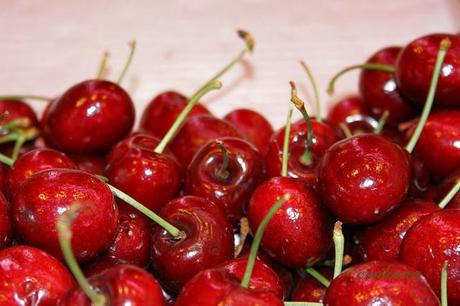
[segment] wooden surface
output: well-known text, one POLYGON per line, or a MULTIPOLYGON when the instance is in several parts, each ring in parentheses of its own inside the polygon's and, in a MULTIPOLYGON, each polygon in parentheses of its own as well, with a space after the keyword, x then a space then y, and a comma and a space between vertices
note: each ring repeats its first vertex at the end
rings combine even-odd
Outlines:
MULTIPOLYGON (((324 105, 330 100, 323 92, 328 80, 338 69, 351 64, 362 62, 379 48, 390 45, 402 45, 419 36, 432 32, 460 32, 460 0, 331 0, 325 1, 313 0, 279 1, 273 0, 205 1, 183 0, 173 1, 143 0, 139 1, 107 0, 84 1, 80 0, 12 1, 0 0, 0 92, 5 93, 25 93, 55 96, 77 82, 94 77, 103 50, 110 50, 108 79, 116 79, 128 52, 127 41, 137 39, 138 48, 133 64, 123 85, 133 97, 139 114, 151 98, 164 89, 174 89, 190 94, 229 60, 238 53, 242 45, 233 32, 238 28, 250 30, 257 40, 256 53, 221 79, 225 87, 221 92, 207 97, 203 100, 216 114, 221 115, 236 107, 249 107, 262 111, 277 128, 284 122, 289 96, 288 80, 298 81, 303 96, 308 96, 309 88, 305 76, 298 63, 303 58, 312 68, 320 84, 324 105)), ((356 91, 357 72, 338 81, 337 94, 356 91)), ((44 106, 35 104, 39 111, 44 106)))

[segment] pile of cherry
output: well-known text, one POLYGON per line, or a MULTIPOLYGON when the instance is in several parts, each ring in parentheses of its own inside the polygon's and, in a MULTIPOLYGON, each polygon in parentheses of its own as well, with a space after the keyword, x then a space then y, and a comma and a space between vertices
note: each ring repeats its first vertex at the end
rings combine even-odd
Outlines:
POLYGON ((120 86, 135 49, 134 42, 125 68, 116 83, 101 79, 106 61, 104 56, 97 78, 78 83, 55 98, 32 96, 2 96, 0 102, 0 305, 364 305, 460 305, 460 193, 460 78, 460 35, 432 34, 417 39, 404 47, 390 47, 377 51, 366 63, 345 68, 333 78, 327 90, 331 93, 338 78, 350 70, 360 69, 359 95, 342 98, 323 118, 315 82, 307 65, 301 62, 313 89, 317 111, 311 119, 293 81, 286 97, 287 121, 284 127, 275 132, 267 119, 253 110, 237 109, 219 119, 198 101, 206 94, 221 87, 220 77, 254 48, 254 41, 248 32, 238 31, 246 46, 234 60, 189 98, 171 90, 155 97, 143 112, 138 130, 133 132, 135 109, 131 98, 120 86), (43 99, 49 102, 39 121, 26 99, 43 99), (302 113, 302 120, 290 123, 294 107, 302 113))

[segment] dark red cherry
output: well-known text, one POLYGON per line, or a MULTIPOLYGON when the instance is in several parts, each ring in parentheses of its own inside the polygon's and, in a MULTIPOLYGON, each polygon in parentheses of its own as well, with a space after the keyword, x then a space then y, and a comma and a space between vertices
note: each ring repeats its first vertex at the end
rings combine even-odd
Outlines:
POLYGON ((77 165, 79 169, 95 175, 102 175, 104 174, 104 170, 106 166, 106 162, 104 157, 99 155, 89 154, 71 154, 70 157, 76 165, 77 165))
POLYGON ((232 258, 234 250, 232 227, 225 215, 217 205, 203 198, 192 196, 185 196, 169 202, 160 212, 160 216, 181 230, 185 235, 179 240, 173 237, 164 229, 157 226, 153 230, 152 268, 162 283, 169 289, 176 292, 199 271, 216 266, 232 258))
POLYGON ((129 134, 134 123, 135 112, 133 102, 127 93, 117 84, 103 80, 89 80, 80 83, 70 88, 51 105, 46 117, 42 131, 47 144, 62 151, 76 153, 90 153, 105 152, 120 140, 129 134))
POLYGON ((7 113, 6 117, 1 121, 1 124, 4 125, 11 122, 12 120, 21 118, 28 120, 28 124, 26 127, 22 127, 23 129, 26 128, 34 127, 38 128, 38 121, 37 116, 35 112, 30 105, 25 102, 18 100, 0 100, 0 114, 4 114, 7 113))
POLYGON ((118 211, 111 191, 103 182, 94 176, 80 170, 62 169, 50 169, 36 173, 23 182, 13 201, 11 211, 12 219, 15 232, 21 239, 31 245, 39 247, 58 258, 62 258, 55 224, 60 215, 67 211, 71 205, 78 201, 82 206, 81 212, 74 222, 72 228, 74 235, 72 247, 78 261, 87 261, 98 255, 111 244, 115 236, 118 224, 118 211))
POLYGON ((316 194, 306 186, 302 180, 288 177, 275 177, 263 183, 254 191, 247 208, 247 216, 252 230, 257 229, 260 223, 271 207, 277 200, 285 194, 290 194, 290 199, 285 202, 272 218, 266 228, 263 236, 261 246, 267 253, 285 266, 294 267, 303 267, 312 265, 325 257, 329 249, 331 241, 332 225, 325 209, 320 203, 316 194))
POLYGON ((407 194, 411 173, 409 155, 404 149, 381 136, 373 134, 364 134, 351 137, 336 143, 328 149, 323 158, 319 167, 319 182, 322 199, 332 213, 345 223, 360 224, 367 224, 380 220, 399 205, 407 194))
MULTIPOLYGON (((454 186, 459 179, 460 181, 460 168, 459 168, 447 177, 437 186, 434 199, 438 204, 454 186)), ((450 200, 446 207, 447 208, 456 208, 460 209, 460 193, 457 193, 452 200, 450 200)))
POLYGON ((186 119, 176 135, 169 145, 169 147, 173 153, 184 167, 188 166, 193 157, 199 149, 210 141, 223 137, 241 137, 240 133, 229 123, 223 120, 214 117, 210 115, 198 115, 186 119))
POLYGON ((92 276, 100 273, 111 268, 116 266, 126 264, 111 258, 104 256, 99 256, 94 260, 90 262, 84 266, 83 272, 86 278, 92 277, 92 276))
POLYGON ((78 169, 77 165, 67 156, 63 153, 52 149, 42 148, 30 151, 20 156, 11 167, 8 174, 8 194, 12 197, 17 193, 21 184, 34 174, 40 171, 47 169, 57 168, 78 169))
POLYGON ((247 140, 253 144, 257 147, 263 157, 267 152, 270 139, 274 131, 272 126, 268 120, 264 116, 257 112, 253 110, 247 109, 241 108, 243 109, 236 109, 227 114, 224 119, 232 123, 245 138, 247 140))
POLYGON ((369 113, 366 105, 363 101, 361 97, 357 95, 350 95, 344 97, 333 103, 331 108, 328 113, 326 121, 331 125, 337 129, 340 129, 340 124, 347 123, 347 118, 352 117, 358 115, 368 115, 369 113))
POLYGON ((12 231, 9 213, 9 206, 7 201, 4 195, 0 191, 0 250, 8 246, 11 240, 12 231))
MULTIPOLYGON (((325 293, 327 288, 317 280, 311 276, 307 274, 308 275, 301 276, 297 281, 294 289, 291 295, 291 299, 289 300, 295 301, 314 302, 321 303, 323 302, 325 293)), ((321 268, 317 270, 328 280, 332 280, 333 276, 333 271, 329 268, 321 268)))
POLYGON ((194 157, 187 170, 184 189, 184 193, 206 198, 218 205, 229 219, 232 223, 237 223, 243 215, 243 209, 254 189, 262 182, 265 177, 265 166, 262 158, 259 152, 253 145, 242 139, 238 138, 225 137, 217 139, 219 142, 210 142, 200 149, 194 157), (228 165, 222 169, 225 157, 228 165))
POLYGON ((378 260, 394 261, 398 260, 401 243, 406 233, 413 224, 421 218, 434 212, 440 209, 436 204, 429 202, 416 201, 404 203, 384 219, 355 234, 354 241, 361 259, 365 261, 378 260))
POLYGON ((371 305, 393 305, 416 306, 435 306, 439 305, 439 301, 435 294, 428 284, 425 278, 416 270, 403 264, 396 262, 371 261, 356 265, 344 271, 333 280, 327 290, 324 300, 324 305, 330 306, 341 305, 366 306, 371 305))
MULTIPOLYGON (((159 284, 153 276, 144 270, 138 267, 130 265, 121 265, 113 267, 93 276, 88 279, 92 287, 96 289, 98 293, 104 296, 108 305, 153 306, 163 306, 165 303, 161 288, 159 284)), ((74 287, 65 294, 57 305, 62 306, 89 306, 93 305, 91 301, 80 287, 74 287)))
MULTIPOLYGON (((400 94, 396 84, 395 78, 393 73, 383 71, 368 69, 363 69, 360 74, 359 85, 359 90, 363 100, 372 115, 376 118, 380 118, 386 109, 389 114, 387 120, 387 124, 394 125, 409 120, 415 116, 415 111, 411 106, 400 94)), ((387 47, 376 52, 368 59, 366 63, 394 65, 399 54, 402 49, 401 47, 387 47)))
POLYGON ((398 57, 396 63, 396 71, 395 75, 399 90, 405 96, 414 102, 420 105, 424 104, 427 96, 440 43, 444 38, 448 38, 451 44, 443 63, 437 87, 434 103, 435 105, 450 106, 460 106, 460 64, 457 59, 460 58, 460 37, 456 35, 442 33, 426 35, 413 41, 403 48, 398 57))
POLYGON ((0 305, 12 305, 54 306, 67 291, 75 285, 72 275, 68 272, 65 266, 55 258, 41 250, 33 247, 19 245, 0 250, 0 305))
MULTIPOLYGON (((172 125, 180 113, 185 107, 188 101, 186 97, 179 93, 174 91, 165 91, 157 96, 148 104, 143 113, 140 122, 140 129, 145 132, 155 136, 159 138, 163 137, 172 125)), ((199 103, 194 106, 188 116, 190 117, 203 114, 210 114, 209 110, 202 104, 199 103)))
POLYGON ((239 280, 223 269, 209 269, 200 272, 192 279, 188 282, 182 290, 176 301, 175 306, 211 306, 220 305, 243 306, 257 306, 261 305, 268 306, 280 306, 284 305, 282 301, 273 292, 259 289, 246 289, 241 286, 239 280))
MULTIPOLYGON (((430 114, 415 148, 415 153, 427 167, 431 173, 437 176, 443 177, 448 175, 455 170, 460 167, 460 111, 440 111, 430 114)), ((408 131, 408 135, 411 135, 415 127, 415 123, 408 131)))
POLYGON ((444 209, 424 217, 414 224, 407 232, 402 243, 399 260, 404 263, 413 267, 419 271, 424 275, 435 292, 440 293, 441 271, 444 261, 448 260, 447 271, 447 287, 448 301, 449 305, 460 305, 460 299, 460 213, 460 209, 444 209))

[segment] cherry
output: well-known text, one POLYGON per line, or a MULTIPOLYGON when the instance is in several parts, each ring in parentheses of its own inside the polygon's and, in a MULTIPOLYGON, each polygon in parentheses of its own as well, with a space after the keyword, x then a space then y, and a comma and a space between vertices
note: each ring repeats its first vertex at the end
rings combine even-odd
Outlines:
POLYGON ((5 125, 19 119, 24 120, 23 125, 17 126, 23 129, 34 128, 38 128, 38 121, 37 116, 35 112, 26 102, 19 100, 4 100, 0 98, 0 114, 6 114, 6 116, 2 122, 3 125, 5 125))
POLYGON ((356 120, 355 118, 368 115, 367 107, 364 103, 361 97, 357 95, 348 95, 341 98, 337 101, 331 104, 332 106, 328 113, 326 120, 327 122, 338 130, 340 130, 342 124, 348 124, 356 120))
POLYGON ((192 196, 186 196, 171 201, 162 208, 160 214, 164 219, 177 226, 183 233, 182 237, 175 238, 162 228, 155 227, 152 238, 153 244, 151 253, 153 270, 160 280, 166 287, 174 292, 178 292, 182 286, 196 274, 205 269, 214 267, 233 257, 233 234, 231 224, 217 205, 203 198, 192 196))
POLYGON ((76 165, 77 165, 79 169, 95 175, 103 175, 106 166, 106 162, 104 157, 98 155, 90 154, 71 154, 70 157, 76 165))
POLYGON ((77 165, 68 157, 63 153, 51 149, 44 148, 40 149, 36 149, 28 152, 22 155, 12 164, 8 174, 8 193, 13 197, 18 191, 21 184, 34 174, 45 169, 57 168, 78 169, 77 165))
POLYGON ((372 261, 353 266, 342 273, 332 281, 326 292, 324 299, 324 305, 332 306, 337 305, 354 305, 358 306, 363 305, 381 304, 390 305, 405 305, 409 306, 414 305, 426 306, 431 305, 439 305, 439 301, 423 276, 416 270, 403 264, 396 262, 372 261))
POLYGON ((403 239, 407 232, 414 223, 423 217, 440 209, 436 204, 430 202, 416 201, 404 203, 384 219, 378 222, 357 233, 354 240, 360 256, 363 261, 379 260, 394 261, 398 260, 401 244, 403 239))
MULTIPOLYGON (((317 302, 321 303, 323 302, 327 287, 325 286, 313 277, 306 275, 299 278, 296 282, 295 287, 291 295, 291 300, 294 301, 317 302)), ((331 269, 323 267, 317 270, 328 280, 332 280, 333 273, 331 269)))
POLYGON ((460 106, 460 66, 458 62, 460 55, 460 37, 456 35, 442 33, 425 35, 411 42, 403 48, 398 57, 396 63, 396 71, 395 75, 399 90, 405 96, 417 104, 422 104, 426 98, 432 74, 433 74, 435 60, 439 45, 441 41, 446 39, 450 40, 450 48, 446 55, 439 80, 439 84, 435 99, 435 105, 450 106, 460 106))
POLYGON ((447 269, 448 275, 447 286, 449 305, 458 305, 460 302, 460 272, 460 242, 458 238, 460 235, 460 209, 445 209, 433 213, 421 219, 412 226, 407 232, 402 242, 399 259, 402 262, 413 267, 419 271, 424 275, 435 292, 440 293, 441 273, 441 269, 445 261, 448 261, 447 269))
POLYGON ((45 306, 57 305, 59 300, 75 283, 71 275, 67 270, 62 263, 50 255, 39 249, 28 246, 18 245, 4 249, 0 251, 0 293, 2 305, 30 305, 45 306))
POLYGON ((9 214, 9 206, 7 201, 4 195, 0 191, 0 251, 10 244, 12 234, 11 225, 9 214))
POLYGON ((336 143, 327 150, 319 166, 319 181, 322 198, 329 210, 343 221, 348 223, 359 224, 371 223, 380 220, 396 207, 404 198, 408 190, 410 178, 410 167, 409 156, 402 148, 379 135, 363 134, 346 139, 336 143))
POLYGON ((247 140, 256 146, 263 157, 267 152, 270 139, 274 131, 272 126, 268 120, 264 116, 257 112, 253 110, 243 108, 241 109, 236 109, 227 114, 224 119, 234 125, 240 132, 244 137, 247 140))
POLYGON ((209 143, 201 148, 194 157, 188 168, 185 183, 184 190, 185 194, 200 196, 208 199, 219 206, 232 223, 237 223, 243 215, 243 210, 253 191, 257 186, 265 177, 265 168, 263 160, 256 148, 251 144, 239 138, 233 138, 225 137, 209 143))
MULTIPOLYGON (((454 186, 454 185, 460 181, 460 168, 450 174, 448 177, 446 177, 438 186, 437 185, 435 198, 436 202, 437 202, 441 201, 449 192, 454 186)), ((457 193, 446 205, 447 208, 460 208, 460 193, 457 193)))
POLYGON ((13 201, 11 209, 12 220, 16 235, 31 245, 36 246, 59 258, 63 258, 60 250, 56 230, 54 226, 58 217, 69 208, 72 203, 76 201, 81 203, 83 209, 73 225, 75 236, 72 246, 78 260, 87 261, 95 257, 108 247, 114 239, 118 224, 118 212, 111 190, 101 181, 96 177, 80 170, 62 169, 49 169, 36 173, 23 182, 13 201))

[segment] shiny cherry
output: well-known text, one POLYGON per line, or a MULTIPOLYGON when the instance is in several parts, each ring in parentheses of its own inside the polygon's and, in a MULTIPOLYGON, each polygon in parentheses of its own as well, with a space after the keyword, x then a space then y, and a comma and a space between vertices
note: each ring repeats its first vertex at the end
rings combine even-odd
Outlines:
POLYGON ((368 115, 369 113, 366 105, 361 97, 357 95, 348 95, 336 101, 334 101, 328 113, 326 120, 328 123, 337 129, 340 129, 340 125, 348 122, 347 118, 359 115, 368 115))
POLYGON ((97 175, 102 175, 104 174, 104 170, 106 166, 106 162, 104 157, 99 155, 91 154, 71 154, 69 156, 78 167, 79 169, 92 174, 97 175))
POLYGON ((6 117, 1 122, 2 125, 8 124, 13 120, 21 118, 22 119, 26 119, 28 122, 27 126, 21 128, 27 128, 34 127, 38 128, 39 123, 38 122, 37 116, 35 112, 30 105, 23 101, 17 100, 0 100, 0 114, 4 114, 7 113, 6 117))
POLYGON ((11 224, 9 213, 9 205, 4 195, 0 191, 0 250, 8 246, 11 240, 12 233, 11 224))
MULTIPOLYGON (((296 282, 295 287, 291 295, 291 300, 295 301, 314 302, 321 303, 323 302, 326 291, 327 288, 317 280, 308 274, 303 276, 299 276, 296 282)), ((318 271, 321 274, 328 280, 332 280, 333 274, 332 269, 328 268, 319 268, 318 271)))

